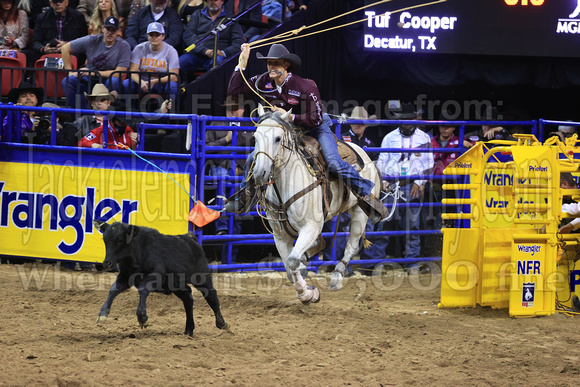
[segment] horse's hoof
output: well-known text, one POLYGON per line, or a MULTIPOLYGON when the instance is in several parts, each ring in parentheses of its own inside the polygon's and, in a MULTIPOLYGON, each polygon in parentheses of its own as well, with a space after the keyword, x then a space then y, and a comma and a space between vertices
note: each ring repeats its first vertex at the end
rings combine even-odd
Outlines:
POLYGON ((319 302, 321 297, 319 289, 316 286, 312 285, 307 287, 307 291, 308 290, 312 291, 312 297, 308 300, 301 300, 301 301, 304 305, 308 305, 312 303, 317 303, 319 302))
POLYGON ((145 321, 139 321, 139 324, 141 328, 147 328, 149 325, 148 317, 147 317, 143 320, 145 321))
POLYGON ((98 316, 97 321, 95 322, 100 323, 101 323, 105 322, 108 318, 108 316, 103 315, 101 316, 102 315, 98 316))
POLYGON ((343 277, 340 273, 335 271, 332 275, 329 287, 330 290, 334 291, 342 289, 343 285, 343 277))

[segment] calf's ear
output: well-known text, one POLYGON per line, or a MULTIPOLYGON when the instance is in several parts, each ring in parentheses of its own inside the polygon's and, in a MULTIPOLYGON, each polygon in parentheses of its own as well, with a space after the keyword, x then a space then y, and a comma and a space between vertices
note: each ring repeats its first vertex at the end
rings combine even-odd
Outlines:
POLYGON ((137 226, 129 225, 127 229, 126 239, 126 243, 128 244, 131 243, 132 239, 138 234, 139 230, 139 229, 137 226))
POLYGON ((103 233, 104 233, 106 229, 110 226, 108 223, 101 221, 97 220, 93 220, 93 223, 97 229, 103 233))

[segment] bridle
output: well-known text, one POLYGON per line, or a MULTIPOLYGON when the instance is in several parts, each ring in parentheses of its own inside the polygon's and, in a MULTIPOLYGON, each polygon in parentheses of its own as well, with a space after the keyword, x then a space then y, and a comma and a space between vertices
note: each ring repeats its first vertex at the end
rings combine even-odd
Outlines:
MULTIPOLYGON (((265 151, 259 151, 254 154, 254 164, 258 155, 264 155, 272 161, 272 168, 268 180, 267 185, 273 184, 278 176, 279 171, 291 160, 288 157, 284 165, 280 165, 282 149, 286 149, 291 151, 295 150, 296 144, 296 135, 291 124, 280 117, 280 113, 275 112, 263 115, 255 126, 257 127, 280 127, 285 131, 279 148, 275 156, 273 157, 265 151), (277 124, 268 124, 262 123, 268 119, 273 119, 277 124)), ((253 174, 253 164, 250 172, 253 174)))
MULTIPOLYGON (((267 199, 266 196, 260 193, 259 206, 266 212, 277 213, 277 219, 266 218, 258 209, 258 213, 262 219, 264 225, 269 232, 274 233, 265 225, 264 219, 280 222, 286 233, 293 237, 297 235, 297 229, 290 224, 287 215, 287 209, 297 200, 315 188, 322 182, 318 180, 303 189, 284 202, 280 191, 276 183, 279 174, 290 161, 291 157, 287 157, 285 160, 281 161, 282 150, 285 149, 302 157, 298 151, 298 143, 295 132, 290 123, 282 119, 280 113, 274 112, 262 116, 259 121, 256 127, 264 126, 271 127, 280 127, 284 129, 284 134, 280 146, 277 153, 274 157, 263 151, 256 152, 254 155, 254 163, 258 154, 262 154, 269 158, 273 163, 267 185, 272 187, 277 198, 278 202, 277 204, 267 199), (275 120, 275 124, 268 124, 262 123, 269 118, 275 120)), ((251 169, 253 174, 253 164, 251 169)))

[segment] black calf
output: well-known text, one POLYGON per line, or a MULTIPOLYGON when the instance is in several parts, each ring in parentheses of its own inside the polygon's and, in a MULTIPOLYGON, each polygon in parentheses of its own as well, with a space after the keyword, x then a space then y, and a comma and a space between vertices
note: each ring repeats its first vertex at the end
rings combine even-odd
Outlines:
POLYGON ((107 299, 99 313, 97 323, 106 321, 113 301, 117 295, 133 286, 137 287, 140 297, 137 315, 141 327, 148 326, 148 317, 146 313, 146 299, 151 292, 173 293, 182 300, 186 314, 185 334, 192 336, 195 326, 193 316, 193 298, 190 284, 200 291, 214 312, 216 319, 216 326, 220 329, 227 329, 228 326, 221 315, 217 293, 214 288, 206 257, 194 234, 187 234, 174 236, 161 234, 155 229, 129 225, 117 222, 110 225, 96 220, 95 226, 102 232, 106 248, 105 266, 112 267, 118 265, 119 273, 115 282, 112 286, 107 299))

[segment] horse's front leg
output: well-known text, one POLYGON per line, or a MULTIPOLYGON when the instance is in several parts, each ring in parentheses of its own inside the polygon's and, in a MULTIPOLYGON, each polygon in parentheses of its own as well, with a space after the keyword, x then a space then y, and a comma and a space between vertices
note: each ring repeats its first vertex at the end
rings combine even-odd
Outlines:
POLYGON ((364 234, 366 224, 368 217, 358 206, 352 208, 349 212, 351 216, 350 229, 350 235, 345 249, 343 258, 336 266, 331 278, 329 289, 332 290, 338 290, 342 289, 344 276, 347 267, 350 261, 353 257, 360 249, 359 247, 361 238, 364 234))
POLYGON ((300 229, 298 238, 288 257, 286 264, 285 262, 286 269, 290 271, 297 296, 303 304, 315 303, 320 300, 320 292, 316 286, 307 286, 306 282, 303 277, 300 271, 300 265, 303 260, 306 259, 305 253, 316 240, 321 231, 321 227, 309 226, 305 226, 300 229))

